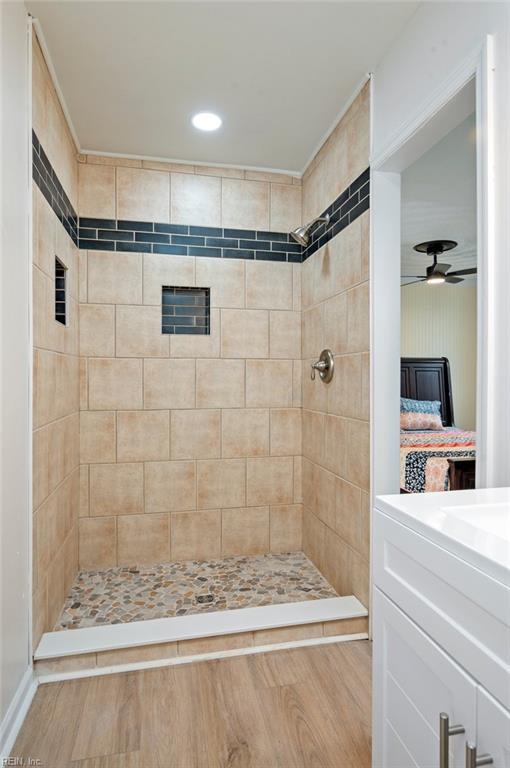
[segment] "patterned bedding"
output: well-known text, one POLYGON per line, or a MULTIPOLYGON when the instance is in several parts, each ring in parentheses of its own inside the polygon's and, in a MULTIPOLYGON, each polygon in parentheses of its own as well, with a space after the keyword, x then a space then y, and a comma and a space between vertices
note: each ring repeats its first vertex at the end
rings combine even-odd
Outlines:
POLYGON ((401 431, 400 468, 400 477, 401 487, 413 493, 418 492, 441 491, 448 490, 448 458, 452 457, 475 458, 475 432, 462 430, 452 427, 437 431, 401 431))

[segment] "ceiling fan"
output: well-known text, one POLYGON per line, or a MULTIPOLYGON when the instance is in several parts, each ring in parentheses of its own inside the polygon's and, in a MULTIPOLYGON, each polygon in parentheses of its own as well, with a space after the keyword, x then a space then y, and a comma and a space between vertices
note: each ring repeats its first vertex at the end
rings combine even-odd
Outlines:
POLYGON ((436 240, 420 243, 414 246, 414 250, 418 252, 425 253, 433 257, 433 263, 427 267, 425 276, 419 276, 415 275, 411 276, 403 275, 402 278, 415 278, 412 282, 403 284, 404 286, 413 284, 417 282, 426 282, 429 284, 441 284, 445 283, 454 284, 462 282, 464 278, 462 276, 470 275, 478 273, 476 267, 448 272, 451 266, 450 264, 442 263, 438 263, 437 257, 457 246, 457 242, 450 240, 436 240))

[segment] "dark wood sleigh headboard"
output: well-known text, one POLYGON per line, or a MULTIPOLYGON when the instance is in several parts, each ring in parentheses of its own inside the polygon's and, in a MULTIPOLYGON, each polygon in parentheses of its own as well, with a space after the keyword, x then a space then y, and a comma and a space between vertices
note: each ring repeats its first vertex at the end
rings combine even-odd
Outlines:
POLYGON ((450 370, 448 358, 442 357, 440 358, 401 358, 401 396, 418 400, 436 400, 441 402, 441 418, 444 426, 454 426, 454 417, 450 370))

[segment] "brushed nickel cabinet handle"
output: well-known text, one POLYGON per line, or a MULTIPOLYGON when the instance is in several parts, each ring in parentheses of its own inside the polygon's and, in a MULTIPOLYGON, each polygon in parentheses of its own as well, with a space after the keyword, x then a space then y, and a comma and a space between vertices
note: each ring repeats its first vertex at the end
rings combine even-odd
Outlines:
POLYGON ((479 766, 483 766, 493 764, 493 758, 488 754, 483 754, 477 757, 477 749, 476 745, 470 742, 466 742, 466 768, 476 768, 479 766))
POLYGON ((439 756, 440 754, 439 764, 440 768, 449 768, 449 737, 460 734, 465 733, 465 728, 461 725, 449 726, 449 716, 443 712, 439 714, 439 756))

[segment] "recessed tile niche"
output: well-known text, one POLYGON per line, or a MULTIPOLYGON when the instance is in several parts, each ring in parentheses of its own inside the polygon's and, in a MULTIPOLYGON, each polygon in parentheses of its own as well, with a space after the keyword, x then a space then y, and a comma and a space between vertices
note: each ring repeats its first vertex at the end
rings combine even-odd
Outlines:
POLYGON ((162 334, 181 334, 204 335, 210 334, 210 289, 195 287, 172 287, 162 286, 162 334))

